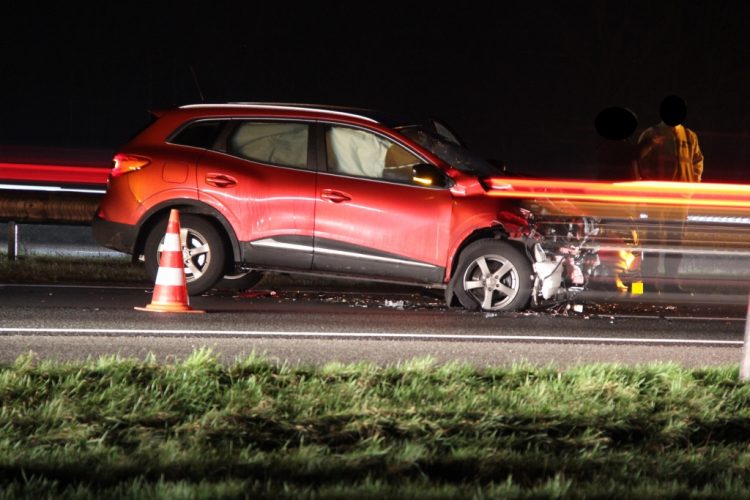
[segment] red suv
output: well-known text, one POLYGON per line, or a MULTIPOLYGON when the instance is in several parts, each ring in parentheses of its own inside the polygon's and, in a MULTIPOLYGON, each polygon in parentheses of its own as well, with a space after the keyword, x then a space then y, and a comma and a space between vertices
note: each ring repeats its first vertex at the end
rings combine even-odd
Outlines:
POLYGON ((418 121, 368 110, 333 107, 283 104, 188 105, 157 114, 158 119, 116 154, 107 189, 93 224, 94 235, 100 244, 140 257, 153 277, 157 272, 159 250, 170 209, 180 209, 188 292, 195 295, 204 292, 224 277, 252 282, 264 271, 306 273, 444 287, 449 304, 456 299, 468 309, 507 310, 525 308, 533 295, 551 296, 561 276, 545 280, 558 265, 548 258, 534 237, 529 214, 515 199, 488 196, 486 179, 499 173, 495 166, 471 154, 447 126, 435 120, 418 121), (536 272, 548 259, 553 265, 536 272))

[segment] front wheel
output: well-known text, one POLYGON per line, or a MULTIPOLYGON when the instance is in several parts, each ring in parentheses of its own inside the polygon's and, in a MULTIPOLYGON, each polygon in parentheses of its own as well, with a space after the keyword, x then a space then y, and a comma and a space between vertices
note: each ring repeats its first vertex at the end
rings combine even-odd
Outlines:
POLYGON ((525 308, 530 301, 533 281, 531 261, 507 241, 491 240, 481 240, 471 244, 461 253, 455 273, 451 281, 451 288, 463 307, 472 310, 480 309, 488 311, 511 311, 525 308))
MULTIPOLYGON (((183 246, 183 258, 187 289, 189 295, 198 295, 210 289, 221 277, 225 268, 225 260, 226 250, 222 239, 216 228, 204 218, 188 214, 181 216, 180 224, 181 230, 181 239, 183 246)), ((156 279, 166 228, 166 219, 159 223, 152 229, 147 238, 144 246, 145 266, 152 280, 156 279)))

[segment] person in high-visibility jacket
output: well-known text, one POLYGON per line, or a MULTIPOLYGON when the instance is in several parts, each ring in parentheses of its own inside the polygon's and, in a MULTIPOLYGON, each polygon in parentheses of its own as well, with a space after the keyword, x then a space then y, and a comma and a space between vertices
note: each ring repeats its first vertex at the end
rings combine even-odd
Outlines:
MULTIPOLYGON (((661 122, 647 129, 640 135, 639 144, 651 144, 650 148, 638 162, 638 175, 641 180, 674 181, 691 183, 700 182, 703 174, 704 158, 699 145, 697 134, 682 124, 687 115, 687 106, 682 98, 672 95, 663 99, 660 105, 661 122)), ((647 249, 651 247, 651 251, 645 250, 641 269, 643 276, 645 290, 650 291, 677 292, 682 290, 677 276, 682 257, 679 247, 682 245, 688 212, 689 199, 686 195, 685 205, 675 206, 653 204, 645 208, 644 215, 647 215, 640 231, 643 246, 647 249), (660 254, 664 260, 662 273, 659 266, 660 254)))

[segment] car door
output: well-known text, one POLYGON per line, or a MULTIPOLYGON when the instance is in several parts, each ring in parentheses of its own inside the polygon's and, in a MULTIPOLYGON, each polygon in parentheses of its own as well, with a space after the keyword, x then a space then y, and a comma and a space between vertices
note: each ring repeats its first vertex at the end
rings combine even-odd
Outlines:
POLYGON ((319 173, 317 188, 313 269, 322 271, 414 282, 437 283, 442 281, 447 251, 452 198, 448 189, 439 185, 426 185, 414 180, 413 166, 423 164, 424 160, 404 146, 373 130, 339 125, 321 125, 320 139, 323 143, 325 169, 319 173))
POLYGON ((197 168, 200 198, 218 209, 230 222, 234 229, 242 251, 243 261, 255 266, 309 270, 312 263, 316 173, 309 162, 314 146, 310 138, 311 123, 263 119, 251 120, 236 120, 227 128, 217 144, 219 151, 211 151, 202 157, 197 168))

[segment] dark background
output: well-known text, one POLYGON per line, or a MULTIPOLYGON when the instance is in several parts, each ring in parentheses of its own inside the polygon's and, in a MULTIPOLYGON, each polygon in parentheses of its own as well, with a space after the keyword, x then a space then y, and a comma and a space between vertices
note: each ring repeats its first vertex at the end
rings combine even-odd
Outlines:
POLYGON ((656 2, 498 2, 496 8, 466 1, 458 7, 436 7, 432 2, 392 4, 371 2, 311 3, 302 9, 293 3, 219 2, 186 2, 123 6, 118 2, 102 2, 93 7, 66 3, 4 7, 0 23, 0 146, 56 147, 58 151, 93 150, 106 162, 110 154, 147 123, 149 109, 206 101, 274 101, 348 105, 433 114, 452 124, 472 149, 489 158, 504 160, 512 170, 530 174, 572 177, 592 175, 594 151, 601 140, 592 126, 597 112, 608 105, 627 106, 639 116, 639 131, 658 121, 658 103, 667 94, 679 94, 689 103, 686 125, 697 132, 706 160, 705 180, 750 180, 750 8, 746 2, 660 0, 656 2))

